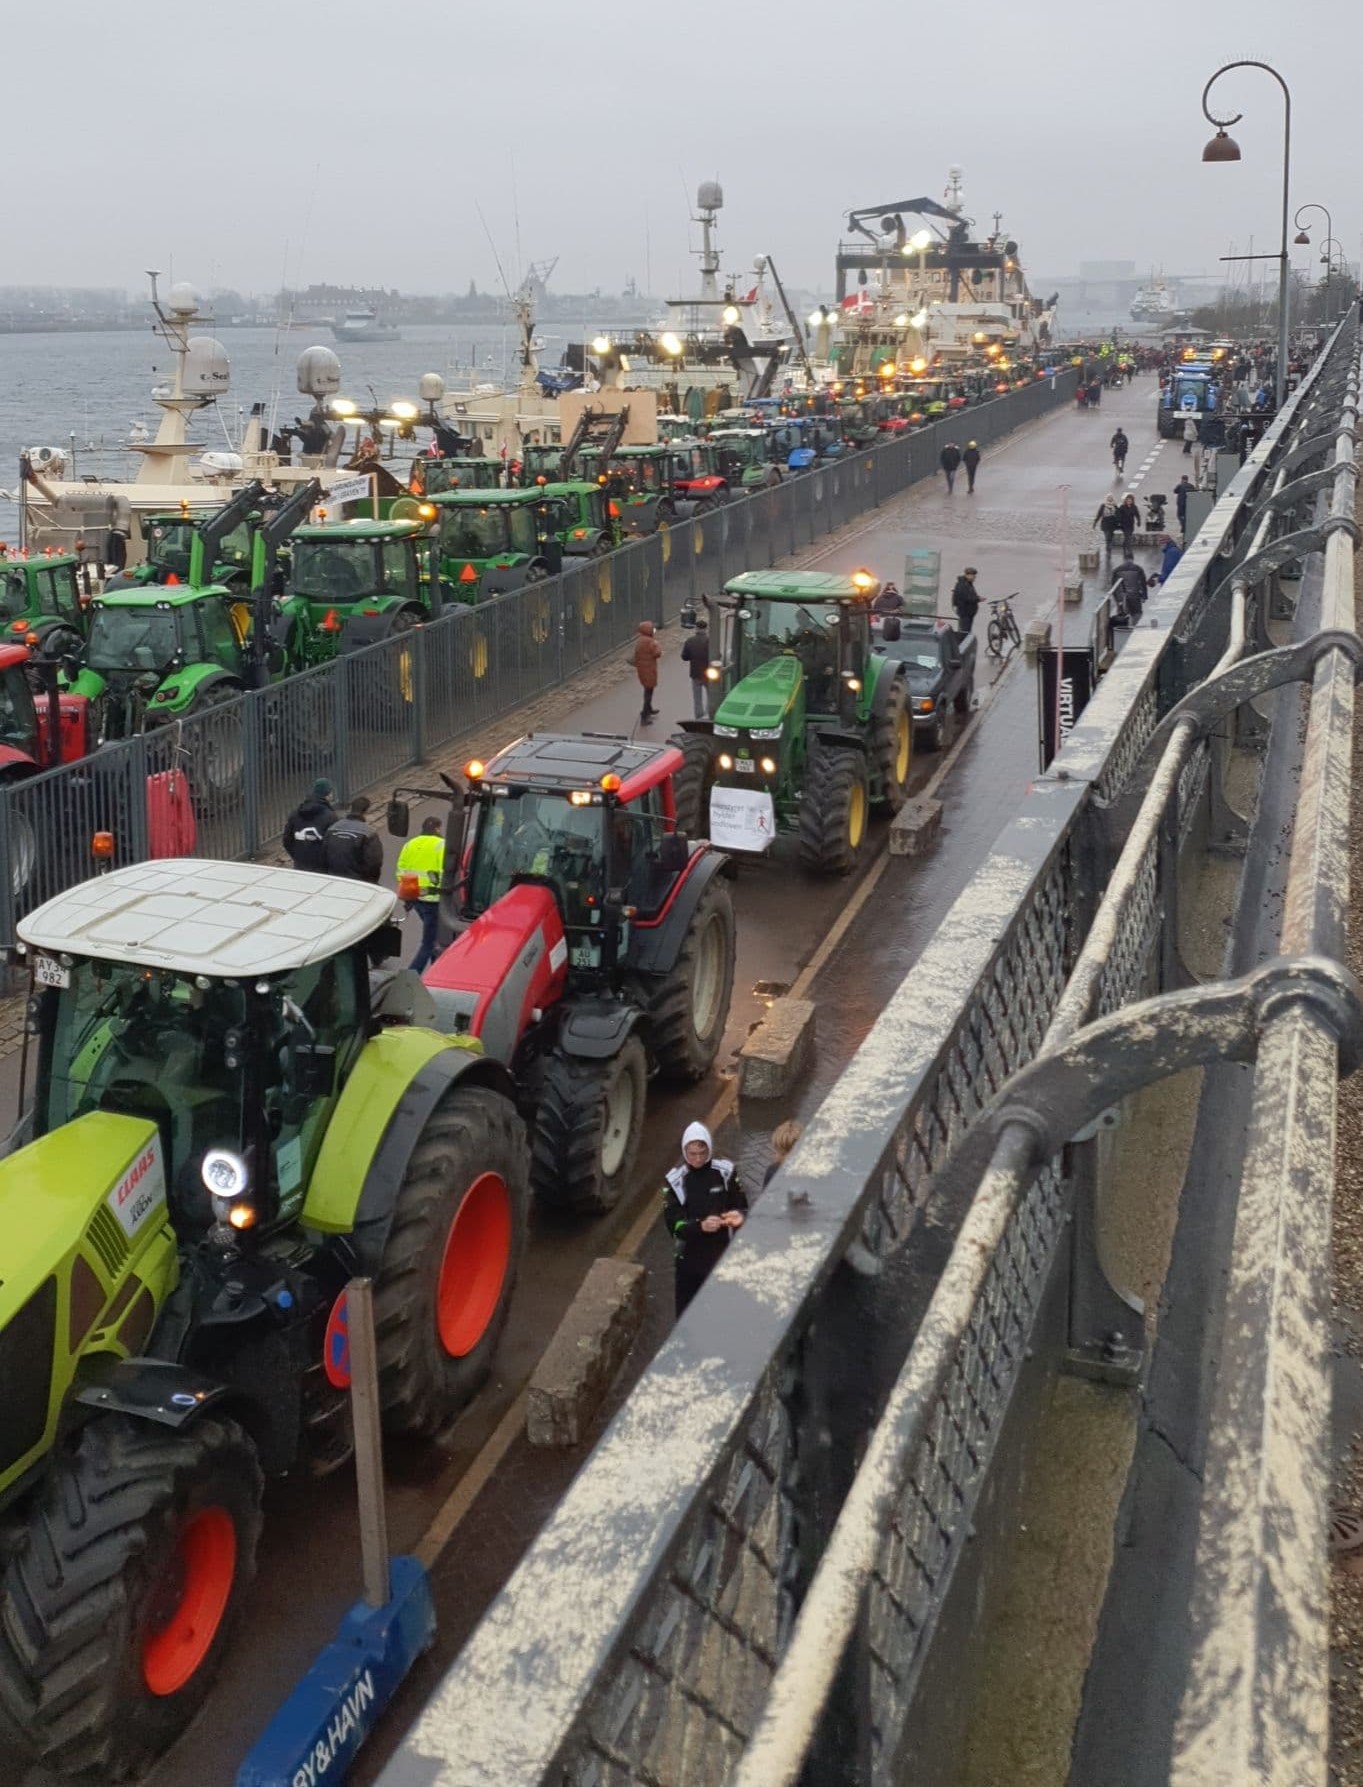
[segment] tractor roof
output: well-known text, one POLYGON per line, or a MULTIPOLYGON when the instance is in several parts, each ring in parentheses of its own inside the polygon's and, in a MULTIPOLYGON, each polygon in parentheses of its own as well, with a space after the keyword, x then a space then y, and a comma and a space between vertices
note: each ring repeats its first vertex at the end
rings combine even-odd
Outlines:
POLYGON ((94 599, 94 607, 125 607, 138 609, 177 608, 207 598, 235 600, 231 592, 221 585, 209 584, 196 586, 188 583, 136 585, 105 592, 94 599))
POLYGON ((32 948, 217 978, 234 978, 279 974, 334 955, 367 937, 393 915, 395 894, 360 881, 256 864, 186 858, 156 861, 114 871, 84 882, 49 900, 19 922, 19 935, 32 948))
POLYGON ((522 505, 537 500, 543 487, 528 487, 505 489, 488 487, 449 490, 434 492, 425 500, 440 506, 459 506, 482 507, 503 505, 512 506, 522 505))
POLYGON ((312 541, 337 541, 356 538, 397 539, 410 538, 423 532, 422 522, 415 520, 394 520, 378 521, 358 518, 343 522, 311 525, 298 528, 293 536, 295 540, 312 541))
POLYGON ((0 573, 7 569, 39 570, 70 565, 78 565, 80 560, 77 554, 51 553, 44 553, 32 556, 16 553, 0 553, 0 573))
POLYGON ((585 492, 599 492, 600 486, 593 481, 577 479, 569 480, 550 481, 537 488, 542 496, 558 496, 579 495, 585 492))
POLYGON ((620 797, 627 799, 681 766, 682 756, 674 746, 635 743, 622 736, 599 734, 560 735, 531 733, 504 748, 487 763, 482 780, 487 784, 520 785, 563 791, 595 788, 605 774, 614 774, 621 779, 620 797))
POLYGON ((725 594, 772 600, 811 603, 853 603, 864 604, 877 595, 882 585, 875 579, 862 588, 850 575, 822 572, 790 572, 766 571, 745 573, 728 580, 724 586, 725 594))

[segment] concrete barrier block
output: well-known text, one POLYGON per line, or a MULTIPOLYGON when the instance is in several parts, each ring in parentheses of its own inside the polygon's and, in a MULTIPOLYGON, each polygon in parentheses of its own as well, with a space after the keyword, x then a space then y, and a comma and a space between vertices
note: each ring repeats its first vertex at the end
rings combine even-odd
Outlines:
POLYGON ((776 1000, 739 1050, 739 1090, 741 1096, 756 1099, 783 1097, 794 1085, 806 1068, 813 1048, 815 1025, 815 1006, 810 1000, 784 996, 776 1000))
POLYGON ((1040 651, 1050 647, 1052 628, 1049 620, 1038 618, 1028 623, 1024 633, 1023 643, 1026 659, 1029 664, 1035 664, 1040 651))
POLYGON ((919 797, 907 802, 891 823, 889 838, 890 854, 912 857, 924 855, 933 847, 940 829, 943 811, 942 803, 929 797, 919 797))
POLYGON ((1085 547, 1078 552, 1078 567, 1081 573, 1086 572, 1096 572, 1099 565, 1100 553, 1098 547, 1085 547))
POLYGON ((1067 606, 1082 606, 1084 589, 1083 577, 1076 571, 1072 571, 1066 574, 1063 590, 1064 601, 1067 606))
POLYGON ((565 1447, 580 1444, 641 1328, 645 1310, 646 1268, 638 1263, 613 1258, 594 1261, 579 1290, 539 1362, 528 1387, 527 1436, 532 1446, 565 1447))

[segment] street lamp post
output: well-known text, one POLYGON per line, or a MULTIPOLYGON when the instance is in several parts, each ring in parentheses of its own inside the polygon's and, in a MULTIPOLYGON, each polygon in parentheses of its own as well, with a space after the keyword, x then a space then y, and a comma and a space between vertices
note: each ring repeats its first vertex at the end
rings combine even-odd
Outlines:
MULTIPOLYGON (((1243 114, 1220 120, 1208 108, 1208 97, 1213 86, 1221 75, 1235 68, 1256 67, 1271 75, 1279 84, 1284 98, 1284 137, 1281 247, 1279 252, 1278 349, 1275 382, 1275 406, 1280 409, 1285 399, 1288 343, 1288 275, 1289 180, 1291 131, 1291 98, 1288 86, 1276 69, 1267 63, 1251 59, 1243 59, 1221 66, 1207 82, 1202 95, 1203 115, 1216 127, 1216 134, 1204 147, 1202 159, 1207 162, 1228 162, 1241 160, 1239 145, 1228 135, 1229 127, 1239 122, 1243 114)), ((1275 258, 1270 256, 1231 256, 1224 259, 1275 258)))
POLYGON ((1328 247, 1333 241, 1332 231, 1333 227, 1331 214, 1328 208, 1322 204, 1311 202, 1299 206, 1293 216, 1293 222, 1299 232, 1294 240, 1296 244, 1309 244, 1310 236, 1301 223, 1302 212, 1320 210, 1325 216, 1327 228, 1327 253, 1324 257, 1327 268, 1325 280, 1324 306, 1326 320, 1330 320, 1330 289, 1332 266, 1328 253, 1328 247))

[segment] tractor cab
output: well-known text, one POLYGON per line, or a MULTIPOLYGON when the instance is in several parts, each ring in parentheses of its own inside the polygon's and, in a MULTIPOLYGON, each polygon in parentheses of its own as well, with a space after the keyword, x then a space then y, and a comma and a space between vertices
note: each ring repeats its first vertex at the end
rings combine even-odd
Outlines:
POLYGON ((205 703, 241 691, 245 673, 243 635, 233 617, 237 607, 231 591, 211 584, 200 589, 157 585, 108 593, 92 602, 89 634, 71 689, 99 704, 101 740, 132 736, 149 724, 180 717, 205 703))
POLYGON ((453 457, 441 459, 423 459, 419 462, 422 487, 428 496, 446 491, 499 488, 505 467, 500 459, 489 457, 453 457))
POLYGON ((265 1228, 295 1218, 334 1104, 370 1033, 368 970, 393 949, 393 894, 358 883, 293 885, 268 909, 247 884, 265 877, 295 880, 280 871, 254 869, 235 886, 222 865, 183 860, 119 872, 129 879, 116 922, 109 916, 109 879, 100 878, 68 890, 23 924, 35 967, 40 1089, 34 1113, 35 1140, 97 1111, 142 1118, 155 1125, 172 1224, 181 1236, 205 1232, 214 1219, 214 1157, 228 1156, 248 1184, 233 1196, 233 1225, 265 1228), (303 944, 289 914, 308 901, 325 934, 303 944), (239 973, 236 953, 249 942, 252 972, 239 973))
POLYGON ((528 486, 536 484, 540 478, 549 481, 559 478, 565 449, 561 442, 537 442, 526 445, 521 455, 523 483, 528 486))
POLYGON ((364 603, 423 606, 419 554, 425 533, 419 521, 355 522, 303 527, 294 536, 286 595, 322 609, 343 608, 364 603))
POLYGON ((86 616, 79 583, 79 560, 73 555, 48 558, 0 559, 0 616, 6 641, 28 644, 35 652, 50 659, 78 649, 86 627, 86 616))
POLYGON ((721 600, 721 661, 730 668, 735 688, 720 706, 716 724, 724 724, 726 706, 733 700, 747 703, 738 686, 754 675, 775 687, 794 682, 796 665, 806 714, 832 716, 853 708, 870 649, 869 605, 880 587, 872 582, 850 600, 842 599, 842 589, 850 580, 839 576, 827 579, 838 589, 803 589, 806 578, 799 578, 800 589, 780 587, 788 580, 757 575, 762 588, 747 592, 733 591, 734 579, 721 600))
POLYGON ((716 455, 717 467, 733 487, 753 488, 765 484, 774 457, 773 446, 767 430, 755 427, 721 429, 711 433, 708 439, 716 455))
POLYGON ((547 576, 558 567, 562 549, 546 538, 540 510, 544 486, 532 489, 449 491, 430 499, 437 512, 440 577, 446 592, 464 601, 474 601, 547 576))
POLYGON ((595 973, 615 968, 627 949, 631 920, 647 920, 660 909, 690 857, 686 840, 675 833, 671 778, 681 759, 673 748, 635 745, 621 738, 531 736, 504 750, 485 767, 471 764, 466 802, 466 873, 457 917, 464 923, 486 912, 517 885, 536 884, 551 888, 565 928, 569 968, 595 973))
POLYGON ((619 505, 597 482, 574 480, 538 486, 538 524, 541 538, 555 540, 566 556, 602 556, 617 544, 619 505))
MULTIPOLYGON (((151 516, 142 524, 148 552, 145 561, 126 576, 128 581, 140 584, 186 583, 191 579, 193 547, 205 518, 186 511, 151 516)), ((252 550, 252 529, 249 520, 243 518, 216 543, 211 574, 215 581, 224 584, 244 582, 249 578, 252 550)))

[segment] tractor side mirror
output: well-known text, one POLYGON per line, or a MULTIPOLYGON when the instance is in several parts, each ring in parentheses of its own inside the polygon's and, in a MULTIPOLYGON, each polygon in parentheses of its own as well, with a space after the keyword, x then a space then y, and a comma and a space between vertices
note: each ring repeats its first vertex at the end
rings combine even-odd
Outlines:
POLYGON ((393 797, 388 803, 386 811, 386 825, 390 836, 406 838, 410 830, 410 807, 406 801, 393 797))
POLYGON ((81 659, 77 654, 69 653, 64 655, 61 660, 62 672, 68 682, 73 682, 80 674, 82 667, 81 659))
POLYGON ((299 1097, 310 1100, 328 1096, 332 1091, 335 1079, 336 1052, 333 1046, 307 1041, 295 1043, 292 1052, 292 1068, 293 1090, 299 1097))
POLYGON ((401 926, 391 920, 376 929, 365 942, 366 953, 371 966, 376 967, 400 955, 403 945, 403 935, 401 926))
POLYGON ((287 655, 284 645, 276 641, 269 646, 267 653, 267 665, 271 675, 280 675, 286 667, 287 661, 287 655))

